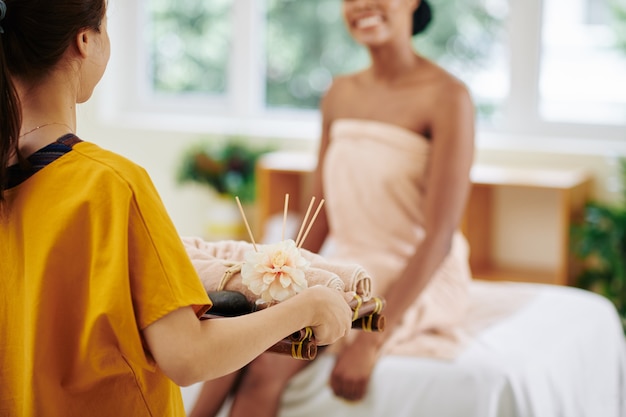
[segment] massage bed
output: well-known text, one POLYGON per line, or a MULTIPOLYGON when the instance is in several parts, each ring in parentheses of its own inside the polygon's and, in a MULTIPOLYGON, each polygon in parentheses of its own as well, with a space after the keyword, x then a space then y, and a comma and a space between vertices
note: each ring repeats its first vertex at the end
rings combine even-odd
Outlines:
MULTIPOLYGON (((468 342, 454 360, 443 360, 428 358, 389 356, 382 357, 374 371, 367 397, 363 402, 351 403, 335 397, 327 384, 334 360, 332 355, 321 355, 293 379, 282 397, 280 417, 355 417, 378 416, 411 417, 417 416, 436 417, 626 417, 626 343, 617 314, 612 304, 602 296, 575 288, 540 284, 473 281, 471 289, 471 306, 467 321, 468 342)), ((202 386, 198 384, 183 389, 184 404, 189 410, 202 386)), ((229 402, 220 411, 220 417, 228 416, 229 402)))

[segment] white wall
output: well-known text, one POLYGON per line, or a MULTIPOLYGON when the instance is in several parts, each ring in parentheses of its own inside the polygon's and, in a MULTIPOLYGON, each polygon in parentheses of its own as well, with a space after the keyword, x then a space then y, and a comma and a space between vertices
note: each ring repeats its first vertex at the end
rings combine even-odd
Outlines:
MULTIPOLYGON (((210 199, 203 188, 189 185, 181 186, 175 183, 175 172, 182 150, 202 135, 187 131, 168 131, 145 128, 115 126, 115 122, 105 121, 101 115, 101 95, 97 89, 91 101, 78 107, 78 133, 83 139, 91 141, 128 157, 147 169, 162 197, 177 227, 182 234, 195 234, 203 223, 203 217, 210 199)), ((611 189, 611 182, 615 180, 614 155, 626 155, 626 141, 605 141, 600 137, 587 140, 573 139, 569 141, 545 138, 509 138, 502 135, 478 134, 476 161, 480 163, 527 167, 558 168, 579 168, 588 169, 594 177, 593 198, 613 200, 618 197, 611 189)), ((304 139, 290 140, 284 139, 279 142, 283 148, 315 152, 318 142, 314 139, 304 139)))
MULTIPOLYGON (((201 235, 208 207, 211 201, 210 193, 203 186, 189 184, 181 185, 176 183, 176 170, 183 150, 201 137, 207 137, 206 133, 130 127, 121 127, 114 122, 105 120, 101 115, 102 95, 97 89, 89 103, 80 105, 78 109, 78 117, 77 134, 84 140, 96 143, 100 146, 125 156, 142 166, 148 171, 164 202, 177 228, 182 235, 201 235)), ((282 148, 314 152, 315 142, 303 140, 289 141, 271 141, 282 148)))

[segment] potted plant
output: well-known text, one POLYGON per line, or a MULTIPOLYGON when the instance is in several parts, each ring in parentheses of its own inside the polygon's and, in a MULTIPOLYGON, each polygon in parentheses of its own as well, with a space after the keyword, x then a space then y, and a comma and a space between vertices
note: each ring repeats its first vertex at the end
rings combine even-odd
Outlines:
POLYGON ((582 269, 578 279, 578 286, 602 294, 614 303, 622 321, 623 328, 626 334, 626 158, 621 158, 619 162, 622 198, 620 202, 612 204, 591 201, 586 204, 584 215, 584 221, 573 226, 572 230, 573 254, 582 261, 582 269))
MULTIPOLYGON (((177 175, 177 179, 179 183, 195 182, 207 186, 215 195, 209 211, 205 237, 212 240, 229 239, 239 239, 245 237, 245 230, 241 214, 236 204, 235 197, 238 197, 241 203, 249 208, 253 205, 255 198, 255 168, 258 157, 274 149, 267 146, 255 146, 242 137, 227 137, 221 139, 203 140, 190 146, 183 154, 177 175)), ((254 217, 251 212, 250 218, 254 217)))

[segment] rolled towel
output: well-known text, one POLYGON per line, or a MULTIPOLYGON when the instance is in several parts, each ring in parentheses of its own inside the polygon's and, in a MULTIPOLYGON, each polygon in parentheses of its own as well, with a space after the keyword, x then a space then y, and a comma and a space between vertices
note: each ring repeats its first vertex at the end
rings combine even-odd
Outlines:
POLYGON ((245 253, 249 250, 254 250, 252 245, 246 242, 232 241, 208 242, 196 237, 183 237, 183 243, 194 267, 197 272, 204 287, 207 292, 216 291, 224 289, 242 292, 248 300, 254 300, 258 297, 241 284, 241 280, 228 279, 233 275, 239 273, 245 253), (228 286, 221 288, 221 284, 226 278, 228 286))
POLYGON ((313 266, 309 266, 305 272, 305 278, 307 281, 309 286, 319 285, 323 285, 337 290, 346 292, 350 291, 345 288, 344 280, 332 271, 327 270, 319 268, 313 266))
POLYGON ((209 242, 197 237, 182 237, 183 243, 187 251, 191 255, 192 260, 197 259, 205 261, 210 259, 217 260, 226 260, 243 261, 246 252, 254 250, 254 246, 250 243, 244 241, 226 240, 215 242, 209 242))
MULTIPOLYGON (((242 241, 230 241, 208 242, 196 237, 182 237, 183 243, 199 276, 206 291, 228 290, 242 292, 250 302, 256 302, 260 297, 242 283, 241 269, 247 253, 254 251, 254 246, 250 243, 242 241)), ((356 265, 344 265, 327 262, 324 258, 307 250, 301 249, 301 254, 311 265, 305 269, 305 276, 308 286, 323 285, 342 291, 349 292, 353 291, 365 298, 369 296, 369 278, 364 272, 362 268, 356 265)))
POLYGON ((309 261, 312 267, 331 272, 337 275, 344 283, 344 291, 350 291, 354 292, 363 298, 368 299, 372 297, 371 288, 371 278, 364 268, 357 264, 336 262, 327 260, 323 257, 306 250, 302 250, 302 256, 309 261))

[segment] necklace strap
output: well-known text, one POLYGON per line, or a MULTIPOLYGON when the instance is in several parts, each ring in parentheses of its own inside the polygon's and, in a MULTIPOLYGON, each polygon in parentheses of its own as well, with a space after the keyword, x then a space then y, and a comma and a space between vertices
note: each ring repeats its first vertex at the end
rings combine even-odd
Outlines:
POLYGON ((68 125, 64 123, 54 122, 50 122, 52 123, 46 123, 38 126, 21 135, 20 138, 22 138, 42 128, 53 125, 58 125, 67 127, 71 133, 74 133, 73 129, 68 125))

